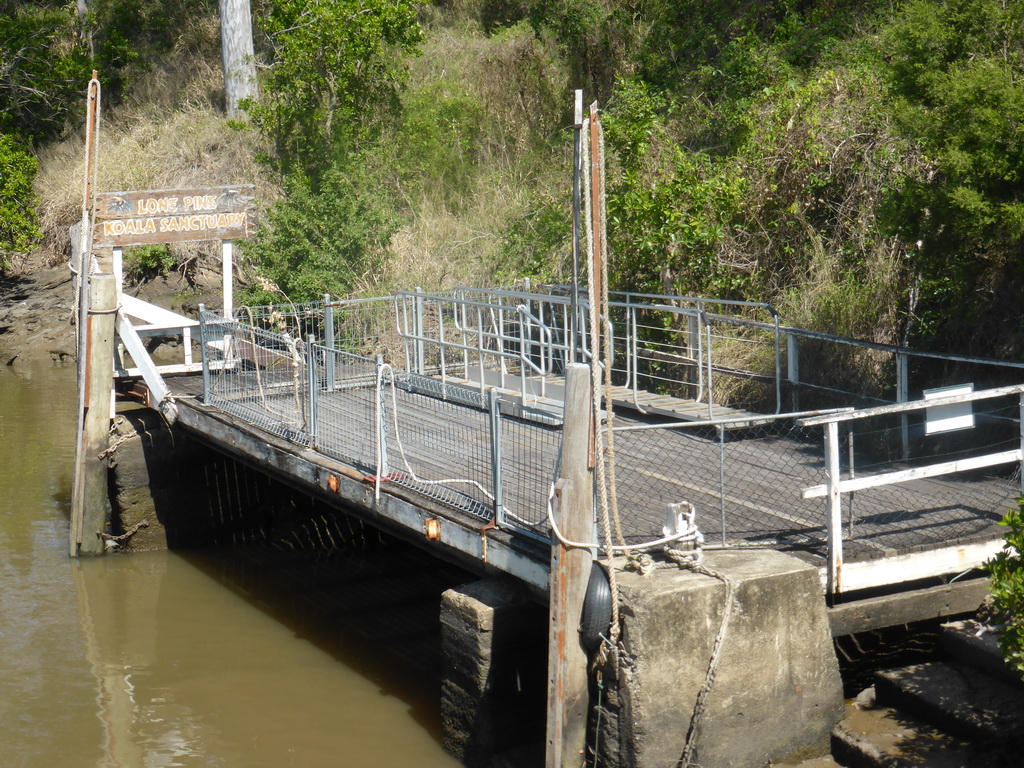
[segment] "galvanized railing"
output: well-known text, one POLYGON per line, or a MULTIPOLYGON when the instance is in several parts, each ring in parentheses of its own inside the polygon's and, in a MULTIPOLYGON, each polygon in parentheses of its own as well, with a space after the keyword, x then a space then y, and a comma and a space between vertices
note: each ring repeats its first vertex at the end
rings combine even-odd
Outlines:
MULTIPOLYGON (((559 449, 558 425, 540 425, 513 417, 510 403, 499 398, 497 389, 485 391, 394 367, 380 355, 371 358, 318 343, 313 335, 304 340, 203 311, 200 318, 204 371, 204 401, 270 432, 354 465, 379 489, 387 485, 400 486, 489 522, 546 539, 546 500, 559 449)), ((252 312, 254 318, 268 314, 252 312)), ((312 314, 291 316, 313 318, 312 314)))
MULTIPOLYGON (((802 487, 801 498, 825 500, 828 544, 827 585, 830 593, 877 585, 879 578, 863 579, 844 562, 844 540, 863 542, 871 534, 871 526, 903 522, 902 533, 916 532, 917 541, 903 543, 904 550, 928 540, 922 527, 939 525, 968 505, 989 513, 964 516, 965 526, 954 536, 946 534, 947 540, 958 544, 943 563, 937 554, 929 565, 915 573, 902 563, 895 564, 889 581, 908 580, 976 567, 992 552, 992 541, 984 542, 974 557, 965 550, 972 533, 991 526, 1024 490, 1024 384, 976 392, 938 393, 918 401, 808 417, 797 421, 802 428, 824 428, 824 481, 802 487), (908 456, 906 416, 916 416, 913 452, 908 456), (997 467, 1007 467, 1003 482, 981 474, 997 467), (882 512, 866 515, 880 497, 887 499, 882 512), (844 529, 844 499, 847 512, 847 525, 844 529)), ((883 549, 895 550, 891 543, 883 549)))
MULTIPOLYGON (((486 521, 543 538, 548 537, 547 506, 560 443, 560 410, 521 407, 541 398, 538 380, 548 380, 548 400, 557 400, 554 372, 582 348, 574 348, 566 329, 566 302, 500 294, 501 302, 479 294, 437 295, 411 292, 383 299, 241 309, 231 321, 203 311, 201 321, 205 400, 269 431, 354 465, 378 488, 397 485, 486 521)), ((997 404, 977 413, 981 428, 949 438, 927 434, 917 415, 942 402, 935 400, 848 413, 805 412, 692 422, 654 423, 640 411, 616 413, 613 449, 619 514, 628 544, 659 537, 667 505, 686 500, 696 505, 709 545, 770 546, 810 553, 827 566, 832 592, 885 582, 893 574, 866 573, 843 563, 983 536, 991 549, 990 527, 1020 492, 1019 478, 977 477, 976 455, 995 456, 1020 464, 1020 410, 997 401, 1011 390, 974 394, 968 401, 988 398, 997 404), (908 471, 927 464, 944 451, 956 476, 945 480, 908 471), (864 485, 864 477, 895 472, 903 483, 864 485), (803 489, 827 487, 825 496, 803 489)), ((649 351, 671 352, 655 345, 640 327, 665 330, 655 319, 662 306, 643 307, 630 299, 614 336, 649 351)), ((774 351, 793 329, 732 317, 730 327, 755 328, 769 370, 780 365, 774 351)), ((708 334, 705 310, 694 345, 704 345, 691 372, 721 379, 716 333, 708 334)), ((646 374, 640 361, 625 363, 629 348, 617 341, 616 372, 639 379, 666 375, 661 369, 646 374)), ((731 331, 727 344, 741 343, 744 332, 731 331)))

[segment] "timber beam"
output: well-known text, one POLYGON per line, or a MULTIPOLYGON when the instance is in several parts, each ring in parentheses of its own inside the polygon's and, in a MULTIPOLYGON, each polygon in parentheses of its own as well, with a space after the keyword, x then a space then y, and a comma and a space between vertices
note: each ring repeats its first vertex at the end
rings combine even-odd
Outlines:
POLYGON ((391 486, 375 500, 373 486, 358 469, 287 441, 192 400, 182 399, 178 402, 180 425, 216 449, 270 474, 302 492, 309 493, 457 564, 485 575, 505 573, 524 581, 539 600, 547 601, 549 548, 531 540, 492 527, 485 521, 460 514, 398 486, 391 486))
POLYGON ((989 592, 989 579, 976 578, 901 593, 869 598, 836 605, 828 609, 832 636, 836 637, 936 618, 943 618, 975 612, 989 592))

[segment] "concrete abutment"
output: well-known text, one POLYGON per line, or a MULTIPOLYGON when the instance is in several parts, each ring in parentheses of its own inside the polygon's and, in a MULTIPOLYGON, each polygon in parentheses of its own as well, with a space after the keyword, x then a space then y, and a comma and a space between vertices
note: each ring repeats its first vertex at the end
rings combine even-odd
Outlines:
POLYGON ((725 622, 717 668, 695 725, 690 763, 708 768, 759 768, 784 759, 812 757, 827 753, 830 730, 843 714, 843 692, 817 569, 783 553, 767 550, 752 552, 713 551, 705 554, 705 566, 721 578, 676 568, 657 570, 647 577, 630 572, 618 573, 623 651, 618 670, 605 669, 601 739, 603 764, 651 768, 681 764, 701 690, 706 683, 715 643, 725 622), (732 603, 727 602, 727 579, 731 585, 732 603))

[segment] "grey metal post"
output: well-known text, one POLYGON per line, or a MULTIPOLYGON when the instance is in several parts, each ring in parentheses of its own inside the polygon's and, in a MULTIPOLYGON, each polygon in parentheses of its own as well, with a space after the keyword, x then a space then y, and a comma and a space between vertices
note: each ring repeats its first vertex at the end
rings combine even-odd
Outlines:
POLYGON ((211 380, 210 365, 208 343, 208 333, 207 324, 205 318, 205 304, 200 303, 199 308, 200 342, 203 378, 203 402, 208 403, 210 398, 211 388, 211 380))
POLYGON ((424 344, 424 334, 425 336, 422 289, 418 285, 415 289, 416 296, 415 301, 415 350, 415 358, 416 372, 421 375, 425 375, 424 344))
POLYGON ((572 278, 571 293, 570 338, 569 363, 575 363, 577 359, 577 352, 579 328, 579 293, 581 214, 581 176, 583 109, 583 91, 575 89, 574 126, 573 194, 572 278))
POLYGON ((791 407, 793 412, 799 411, 799 385, 800 381, 799 364, 799 342, 797 337, 792 334, 787 334, 787 379, 790 385, 791 397, 791 407))
MULTIPOLYGON (((334 312, 329 293, 324 295, 324 322, 325 326, 324 331, 324 344, 327 349, 331 351, 335 350, 335 341, 334 312)), ((335 390, 335 383, 336 373, 335 368, 337 356, 327 352, 328 357, 325 357, 326 379, 326 387, 329 392, 335 390)))
POLYGON ((702 312, 702 318, 704 319, 706 331, 706 347, 705 351, 706 365, 708 418, 713 420, 713 401, 714 397, 713 384, 712 334, 711 327, 711 323, 702 312))
POLYGON ((319 379, 318 375, 315 344, 315 337, 312 333, 307 336, 306 350, 307 366, 308 411, 307 426, 307 431, 310 436, 312 446, 315 447, 317 442, 318 401, 319 379))
POLYGON ((779 319, 778 313, 773 310, 774 326, 775 375, 776 403, 776 414, 781 412, 782 389, 781 370, 781 353, 779 319))
POLYGON ((504 527, 505 521, 503 499, 502 450, 502 426, 498 393, 493 387, 489 392, 489 404, 492 482, 492 489, 494 500, 494 522, 499 527, 504 527))
POLYGON ((727 541, 726 505, 725 472, 725 430, 724 426, 720 424, 717 428, 719 435, 719 451, 720 455, 719 482, 720 514, 722 538, 722 544, 726 545, 727 541))
MULTIPOLYGON (((1024 393, 1020 394, 1019 407, 1020 446, 1022 451, 1022 457, 1024 457, 1024 393)), ((1020 475, 1021 493, 1024 497, 1024 458, 1022 458, 1020 469, 1020 475)))
POLYGON ((379 383, 377 395, 379 403, 379 421, 377 430, 379 435, 377 462, 378 462, 378 476, 383 478, 389 473, 388 464, 387 435, 387 406, 384 382, 381 376, 381 370, 385 364, 383 354, 377 354, 375 367, 376 371, 376 379, 379 383))
POLYGON ((696 400, 700 398, 699 394, 703 379, 703 373, 701 353, 702 344, 699 317, 695 314, 688 314, 687 319, 687 356, 696 361, 694 368, 689 369, 688 383, 696 389, 696 400))
MULTIPOLYGON (((909 401, 909 386, 908 357, 905 353, 896 352, 897 380, 897 403, 904 403, 909 401)), ((908 414, 904 413, 900 415, 901 427, 901 438, 902 460, 906 461, 909 457, 909 441, 908 414)))
MULTIPOLYGON (((854 431, 852 426, 853 422, 848 425, 848 452, 849 456, 848 477, 851 481, 856 478, 855 464, 854 441, 854 431)), ((849 512, 848 531, 848 539, 852 540, 854 535, 855 505, 855 491, 848 492, 848 508, 849 512)))

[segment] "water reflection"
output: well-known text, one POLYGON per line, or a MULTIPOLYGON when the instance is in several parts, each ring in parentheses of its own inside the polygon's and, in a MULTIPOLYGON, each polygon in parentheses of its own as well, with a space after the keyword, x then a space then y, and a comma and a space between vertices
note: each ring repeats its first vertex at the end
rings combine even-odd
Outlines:
MULTIPOLYGON (((404 612, 406 616, 429 615, 439 582, 402 596, 393 584, 391 606, 380 593, 358 588, 353 576, 382 584, 372 548, 306 561, 240 553, 138 553, 77 562, 67 558, 69 476, 72 450, 73 371, 42 366, 34 370, 0 369, 0 739, 4 765, 26 768, 93 765, 112 768, 179 766, 292 766, 382 765, 457 766, 441 749, 433 729, 437 705, 434 681, 372 648, 359 626, 386 625, 404 612)), ((387 643, 430 666, 437 661, 411 622, 387 643)))

